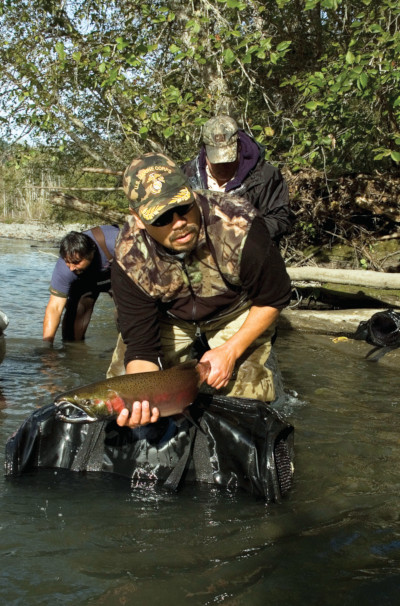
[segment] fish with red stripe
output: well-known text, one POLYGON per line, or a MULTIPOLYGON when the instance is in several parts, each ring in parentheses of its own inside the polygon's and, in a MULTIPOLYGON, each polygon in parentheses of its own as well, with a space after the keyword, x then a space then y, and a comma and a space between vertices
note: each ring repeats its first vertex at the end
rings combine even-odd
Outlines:
POLYGON ((86 385, 64 392, 57 397, 54 402, 58 409, 56 415, 59 420, 70 423, 84 423, 110 419, 117 416, 126 407, 131 413, 133 402, 148 400, 151 407, 158 407, 161 417, 184 414, 186 409, 192 404, 198 393, 200 387, 207 378, 210 371, 210 364, 191 360, 164 370, 136 373, 123 375, 86 385))

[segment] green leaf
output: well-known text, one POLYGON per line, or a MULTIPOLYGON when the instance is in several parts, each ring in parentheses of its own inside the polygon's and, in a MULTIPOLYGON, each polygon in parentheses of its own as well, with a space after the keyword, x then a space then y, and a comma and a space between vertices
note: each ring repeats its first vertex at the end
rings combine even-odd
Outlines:
POLYGON ((167 127, 167 128, 163 130, 163 134, 165 138, 169 138, 171 136, 175 133, 175 129, 171 127, 167 127))
POLYGON ((368 75, 364 72, 363 72, 358 79, 358 83, 360 84, 361 88, 365 89, 368 83, 368 75))
POLYGON ((305 105, 306 108, 312 110, 310 111, 314 111, 319 105, 319 103, 315 101, 309 101, 311 102, 307 102, 305 105))
POLYGON ((351 64, 353 64, 355 60, 355 58, 354 54, 350 51, 348 51, 345 57, 346 63, 351 64))
POLYGON ((64 61, 66 56, 65 53, 64 45, 62 42, 58 42, 55 44, 55 48, 58 55, 62 62, 63 61, 64 61))
POLYGON ((224 55, 224 61, 229 65, 231 65, 235 60, 235 56, 231 49, 230 50, 229 48, 225 50, 224 55))
POLYGON ((246 6, 246 4, 237 0, 227 0, 226 4, 228 8, 236 8, 239 10, 243 10, 246 6))
POLYGON ((395 151, 391 151, 390 155, 392 159, 396 162, 400 162, 400 152, 395 151))
POLYGON ((276 48, 277 51, 282 51, 287 49, 291 45, 291 41, 284 41, 280 43, 279 43, 276 48))
POLYGON ((117 48, 118 50, 122 50, 126 47, 130 45, 130 43, 125 41, 124 40, 122 37, 117 37, 116 40, 117 44, 117 48))
POLYGON ((191 29, 193 32, 194 33, 199 33, 201 29, 201 25, 200 24, 197 20, 192 19, 187 22, 186 27, 187 29, 191 29))
POLYGON ((321 2, 321 6, 326 9, 330 9, 335 10, 338 8, 338 3, 339 5, 340 0, 324 0, 321 2))

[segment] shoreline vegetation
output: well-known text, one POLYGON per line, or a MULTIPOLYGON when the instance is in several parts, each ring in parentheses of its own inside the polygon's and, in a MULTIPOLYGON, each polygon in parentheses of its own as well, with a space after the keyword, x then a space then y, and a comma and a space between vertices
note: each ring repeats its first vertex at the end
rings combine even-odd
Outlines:
POLYGON ((50 242, 57 245, 63 236, 72 231, 83 231, 92 227, 95 223, 74 223, 62 224, 40 221, 30 221, 25 223, 4 223, 0 222, 0 238, 19 239, 29 240, 41 242, 50 242))

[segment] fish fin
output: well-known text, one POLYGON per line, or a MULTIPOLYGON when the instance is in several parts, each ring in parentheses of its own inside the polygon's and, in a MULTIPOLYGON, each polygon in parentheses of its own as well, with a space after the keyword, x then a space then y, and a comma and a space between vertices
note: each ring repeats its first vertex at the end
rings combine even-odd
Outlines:
POLYGON ((108 391, 109 395, 108 400, 106 403, 110 413, 114 413, 119 414, 124 408, 128 408, 127 402, 125 400, 116 390, 109 389, 108 391))

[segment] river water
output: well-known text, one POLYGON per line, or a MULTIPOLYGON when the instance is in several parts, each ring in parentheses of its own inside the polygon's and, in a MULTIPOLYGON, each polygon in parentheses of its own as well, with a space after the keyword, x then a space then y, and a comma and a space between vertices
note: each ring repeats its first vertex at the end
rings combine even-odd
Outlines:
MULTIPOLYGON (((366 361, 358 349, 333 347, 331 338, 282 331, 276 346, 286 392, 279 411, 295 428, 295 479, 292 491, 283 503, 268 505, 243 492, 234 494, 211 487, 185 486, 175 495, 144 486, 128 489, 120 479, 51 471, 28 474, 16 479, 0 478, 0 599, 6 605, 136 605, 166 606, 223 604, 231 606, 286 605, 397 605, 400 574, 399 484, 400 480, 400 374, 394 366, 366 361)), ((109 296, 101 295, 84 343, 63 345, 58 336, 53 350, 43 349, 41 340, 42 318, 48 295, 47 289, 57 250, 47 244, 0 239, 0 309, 8 315, 10 324, 6 331, 7 354, 0 368, 0 462, 3 466, 5 441, 36 408, 51 403, 55 394, 71 387, 104 377, 116 336, 109 296)))

